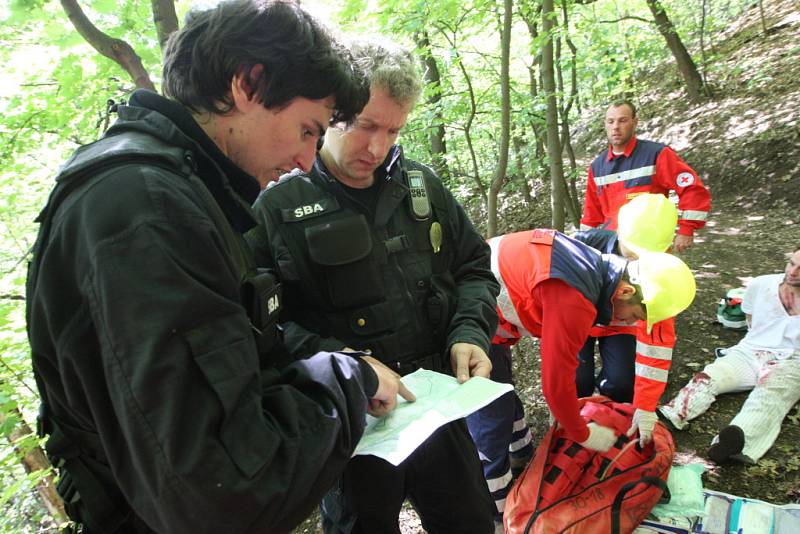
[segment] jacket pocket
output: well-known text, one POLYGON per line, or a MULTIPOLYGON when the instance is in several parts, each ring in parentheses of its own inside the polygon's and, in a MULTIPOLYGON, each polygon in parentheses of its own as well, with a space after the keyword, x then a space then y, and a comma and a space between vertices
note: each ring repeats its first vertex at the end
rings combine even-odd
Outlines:
POLYGON ((428 322, 433 331, 435 336, 439 342, 444 342, 449 331, 450 324, 456 309, 458 297, 457 290, 457 286, 451 272, 444 271, 443 273, 432 275, 430 279, 430 291, 426 303, 426 307, 428 322))
MULTIPOLYGON (((261 407, 258 357, 253 339, 249 337, 243 338, 225 334, 231 330, 231 323, 239 320, 228 317, 205 324, 184 334, 196 363, 220 402, 223 410, 222 420, 219 429, 219 438, 228 455, 240 471, 250 479, 266 464, 269 453, 269 439, 261 407)), ((246 331, 247 326, 243 317, 240 331, 246 331)))
POLYGON ((328 298, 335 308, 348 308, 375 302, 383 298, 384 290, 379 264, 373 256, 373 243, 370 229, 365 217, 361 214, 344 217, 304 229, 311 260, 322 269, 328 298))

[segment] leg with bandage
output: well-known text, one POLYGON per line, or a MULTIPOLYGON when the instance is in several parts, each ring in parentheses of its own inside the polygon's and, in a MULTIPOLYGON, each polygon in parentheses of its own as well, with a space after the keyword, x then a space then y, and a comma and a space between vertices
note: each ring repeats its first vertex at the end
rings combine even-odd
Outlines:
POLYGON ((670 402, 658 408, 658 413, 678 430, 684 429, 690 421, 705 412, 715 400, 717 395, 726 393, 751 390, 755 385, 758 374, 759 364, 753 354, 737 345, 728 349, 725 356, 707 365, 702 372, 696 374, 688 384, 682 388, 670 402))

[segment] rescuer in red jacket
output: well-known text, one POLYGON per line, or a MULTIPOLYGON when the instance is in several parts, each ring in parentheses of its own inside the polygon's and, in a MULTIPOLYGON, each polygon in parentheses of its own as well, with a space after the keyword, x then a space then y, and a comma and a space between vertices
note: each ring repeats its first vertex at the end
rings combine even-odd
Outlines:
MULTIPOLYGON (((589 363, 585 362, 586 345, 578 341, 577 346, 583 345, 576 362, 573 355, 572 364, 577 369, 576 390, 578 398, 592 395, 595 387, 594 354, 595 337, 599 337, 603 368, 597 382, 601 393, 619 402, 632 402, 638 410, 636 428, 643 443, 648 442, 657 418, 655 409, 666 384, 674 341, 674 321, 671 317, 653 325, 649 330, 645 321, 611 321, 609 326, 595 326, 590 329, 591 351, 589 363), (624 394, 626 398, 615 398, 616 393, 624 394)), ((516 475, 523 469, 532 454, 531 434, 526 423, 523 406, 516 392, 511 392, 466 418, 470 432, 480 452, 486 481, 496 505, 496 520, 500 521, 504 511, 506 498, 516 475)), ((662 252, 671 245, 678 215, 673 204, 664 195, 644 194, 621 209, 618 231, 594 230, 578 233, 574 238, 601 253, 624 255, 631 260, 649 251, 662 252)), ((507 337, 497 335, 489 352, 493 365, 491 378, 496 381, 513 384, 510 347, 523 332, 511 328, 506 324, 502 331, 507 337)), ((498 265, 507 265, 525 278, 526 271, 531 277, 539 262, 521 261, 513 256, 520 253, 529 254, 527 247, 505 247, 493 246, 492 253, 495 276, 502 279, 498 265)), ((570 261, 583 255, 582 249, 576 244, 576 254, 558 254, 559 258, 570 261)), ((559 373, 557 390, 561 393, 566 374, 559 373)), ((607 260, 618 270, 625 260, 607 260)), ((523 239, 524 233, 505 236, 507 240, 523 239)), ((520 296, 518 301, 533 298, 533 292, 520 296)), ((570 294, 568 286, 561 290, 570 294)), ((577 261, 584 266, 587 261, 577 261)))
MULTIPOLYGON (((629 262, 615 255, 602 254, 587 245, 553 230, 533 230, 493 238, 489 242, 492 249, 492 269, 501 286, 498 302, 499 326, 493 343, 513 343, 522 335, 540 337, 541 369, 543 394, 554 417, 574 440, 591 449, 607 451, 617 438, 611 429, 585 423, 579 412, 574 378, 577 365, 576 355, 595 324, 608 324, 613 320, 646 320, 646 330, 650 332, 654 324, 674 316, 687 308, 694 298, 695 284, 693 274, 679 258, 666 253, 643 253, 638 260, 629 262)), ((631 433, 640 428, 638 420, 652 412, 637 408, 631 433)), ((644 442, 650 439, 642 432, 640 437, 644 442)))
POLYGON ((635 106, 629 100, 612 103, 606 112, 605 126, 610 147, 598 156, 589 167, 583 215, 581 221, 581 230, 600 227, 610 230, 616 230, 618 209, 640 193, 659 193, 666 196, 671 189, 678 195, 679 224, 673 247, 674 252, 682 252, 693 244, 694 231, 704 226, 710 210, 710 194, 695 171, 690 167, 669 147, 663 144, 636 138, 635 133, 638 122, 635 106))
MULTIPOLYGON (((593 395, 596 386, 601 394, 619 402, 633 402, 635 407, 652 413, 651 420, 655 422, 655 409, 666 385, 676 338, 673 318, 656 323, 648 333, 642 323, 613 321, 607 325, 594 327, 578 355, 579 364, 576 376, 577 393, 580 398, 593 395), (603 366, 599 374, 595 373, 595 346, 597 342, 603 366)), ((629 260, 635 260, 644 252, 666 252, 672 244, 678 217, 674 204, 665 196, 658 194, 642 194, 620 208, 617 232, 595 229, 574 234, 576 239, 604 253, 622 255, 629 260)))

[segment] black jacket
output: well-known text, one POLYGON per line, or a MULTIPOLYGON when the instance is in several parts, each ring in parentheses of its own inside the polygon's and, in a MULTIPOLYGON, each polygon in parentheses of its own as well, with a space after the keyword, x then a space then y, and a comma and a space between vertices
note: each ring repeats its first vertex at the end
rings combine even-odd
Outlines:
POLYGON ((399 147, 393 148, 375 176, 380 188, 374 210, 353 198, 327 170, 319 157, 309 174, 289 174, 263 192, 253 207, 261 225, 246 236, 260 264, 276 266, 287 294, 285 333, 287 346, 299 356, 310 350, 337 350, 345 346, 360 350, 371 350, 374 356, 404 374, 420 367, 449 372, 449 349, 455 342, 469 342, 487 350, 497 323, 495 300, 499 287, 489 267, 490 250, 462 209, 429 168, 402 157, 399 147), (414 217, 408 203, 409 189, 404 169, 423 173, 432 210, 429 218, 414 217), (438 226, 442 233, 440 249, 431 233, 438 226))
POLYGON ((33 363, 44 401, 52 417, 71 432, 93 473, 152 529, 159 532, 286 532, 306 517, 345 466, 363 431, 367 399, 377 388, 377 378, 369 367, 341 354, 320 354, 277 371, 268 354, 259 354, 240 293, 241 281, 222 230, 238 237, 256 224, 248 207, 259 190, 257 182, 224 157, 183 108, 152 93, 139 92, 119 112, 119 119, 102 140, 79 150, 64 167, 58 180, 66 182, 94 168, 46 218, 53 218, 50 234, 34 253, 39 275, 29 280, 27 300, 33 363), (222 210, 227 231, 213 216, 198 191, 198 175, 222 210), (141 156, 154 162, 104 163, 109 154, 127 152, 134 159, 141 156))

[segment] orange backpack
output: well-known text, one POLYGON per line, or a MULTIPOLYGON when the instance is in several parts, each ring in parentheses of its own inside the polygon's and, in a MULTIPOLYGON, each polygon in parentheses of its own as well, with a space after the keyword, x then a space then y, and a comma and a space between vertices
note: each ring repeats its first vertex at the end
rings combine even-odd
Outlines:
POLYGON ((632 532, 646 517, 663 496, 669 498, 666 482, 674 455, 674 444, 670 433, 660 422, 656 423, 653 434, 653 441, 643 449, 638 446, 638 433, 629 438, 624 435, 630 426, 634 409, 631 405, 616 403, 604 397, 580 398, 581 414, 585 420, 613 428, 620 438, 607 453, 593 451, 564 436, 563 429, 554 424, 540 444, 532 461, 515 483, 507 497, 503 521, 506 534, 551 534, 558 533, 581 534, 627 534, 632 532))

